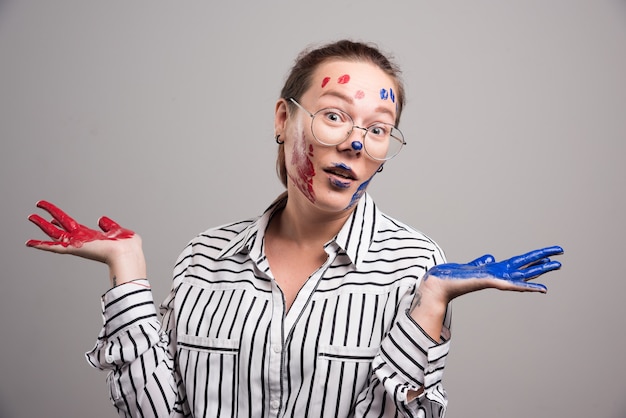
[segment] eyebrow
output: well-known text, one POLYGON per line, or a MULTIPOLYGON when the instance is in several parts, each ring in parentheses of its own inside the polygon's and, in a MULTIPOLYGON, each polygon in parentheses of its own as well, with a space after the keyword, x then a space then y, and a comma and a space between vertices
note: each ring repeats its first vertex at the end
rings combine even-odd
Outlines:
MULTIPOLYGON (((328 90, 323 93, 319 98, 326 96, 331 96, 336 97, 352 105, 354 101, 353 97, 344 94, 336 91, 328 90)), ((378 113, 382 113, 387 114, 393 119, 395 124, 396 117, 391 110, 383 106, 379 106, 374 110, 378 113)))

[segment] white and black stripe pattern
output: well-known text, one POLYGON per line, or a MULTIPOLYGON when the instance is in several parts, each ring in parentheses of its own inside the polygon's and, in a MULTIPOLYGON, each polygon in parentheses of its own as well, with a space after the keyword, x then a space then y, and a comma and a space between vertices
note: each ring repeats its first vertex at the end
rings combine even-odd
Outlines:
POLYGON ((175 268, 172 291, 161 307, 163 316, 160 334, 150 292, 139 281, 113 288, 103 298, 105 324, 95 349, 87 355, 94 367, 111 370, 110 383, 111 395, 121 416, 270 417, 322 417, 444 416, 447 400, 441 381, 449 344, 450 314, 446 318, 441 344, 431 340, 409 316, 417 286, 427 269, 445 260, 442 251, 426 236, 379 212, 370 197, 365 194, 336 238, 325 245, 328 260, 303 286, 289 311, 285 312, 283 296, 272 277, 263 249, 263 235, 272 213, 285 201, 278 199, 262 217, 209 230, 195 238, 182 253, 175 268), (407 403, 407 392, 422 388, 425 392, 417 399, 407 403))

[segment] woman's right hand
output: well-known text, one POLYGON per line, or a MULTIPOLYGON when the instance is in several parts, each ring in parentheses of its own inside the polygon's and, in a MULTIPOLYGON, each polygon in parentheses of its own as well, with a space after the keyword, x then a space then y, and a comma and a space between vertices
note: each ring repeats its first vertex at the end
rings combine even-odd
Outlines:
POLYGON ((36 206, 45 210, 52 216, 52 220, 48 221, 36 214, 30 215, 28 219, 41 228, 44 233, 49 236, 51 240, 30 240, 26 242, 27 246, 60 254, 70 254, 108 264, 112 287, 125 282, 146 277, 146 267, 140 237, 131 230, 123 228, 108 217, 100 217, 98 224, 102 231, 92 229, 78 223, 71 217, 54 205, 46 201, 39 201, 36 206))

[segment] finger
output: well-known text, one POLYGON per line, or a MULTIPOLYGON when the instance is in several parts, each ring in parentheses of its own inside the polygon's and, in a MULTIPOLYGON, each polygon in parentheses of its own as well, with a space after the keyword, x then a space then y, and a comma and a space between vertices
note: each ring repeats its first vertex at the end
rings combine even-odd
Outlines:
POLYGON ((491 255, 490 254, 486 254, 468 263, 469 265, 476 266, 480 266, 486 264, 491 263, 495 261, 495 258, 491 255))
POLYGON ((109 232, 119 230, 121 229, 120 225, 111 219, 105 216, 103 216, 98 220, 98 224, 101 229, 105 232, 109 232))
POLYGON ((561 268, 561 263, 557 261, 550 261, 540 264, 533 265, 521 271, 523 275, 524 280, 529 280, 536 277, 551 271, 561 268))
POLYGON ((67 248, 68 244, 66 242, 54 241, 33 240, 29 240, 26 242, 26 246, 44 250, 48 251, 59 252, 63 252, 63 248, 67 248))
POLYGON ((535 261, 537 262, 532 263, 527 266, 528 267, 536 265, 544 264, 548 262, 550 262, 550 258, 542 258, 542 259, 535 261))
POLYGON ((529 282, 520 282, 519 284, 520 290, 527 291, 536 291, 544 293, 548 292, 547 291, 547 287, 544 285, 539 283, 529 282))
POLYGON ((44 219, 40 216, 36 214, 32 214, 27 218, 36 225, 47 235, 56 240, 58 240, 62 238, 65 232, 56 227, 51 223, 44 219))
POLYGON ((63 211, 54 205, 46 201, 42 200, 37 203, 37 207, 45 210, 51 214, 59 223, 64 229, 68 231, 72 231, 76 230, 80 226, 77 222, 63 211))
POLYGON ((515 268, 519 268, 529 264, 535 263, 539 260, 563 253, 563 249, 558 246, 552 246, 539 249, 508 259, 511 266, 515 268))
POLYGON ((36 247, 40 245, 44 244, 44 241, 38 240, 28 240, 25 245, 29 247, 36 247))

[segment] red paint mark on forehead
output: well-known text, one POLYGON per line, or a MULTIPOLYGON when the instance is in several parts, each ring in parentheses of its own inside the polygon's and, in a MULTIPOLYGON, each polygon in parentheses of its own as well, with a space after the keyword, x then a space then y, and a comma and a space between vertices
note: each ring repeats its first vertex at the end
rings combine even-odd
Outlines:
POLYGON ((355 99, 360 99, 364 98, 365 94, 362 90, 358 90, 355 94, 355 99))
POLYGON ((324 88, 330 80, 330 77, 325 77, 322 82, 321 87, 324 88))
POLYGON ((343 74, 345 75, 340 76, 337 81, 340 84, 345 84, 349 82, 350 80, 350 76, 347 74, 343 74))

